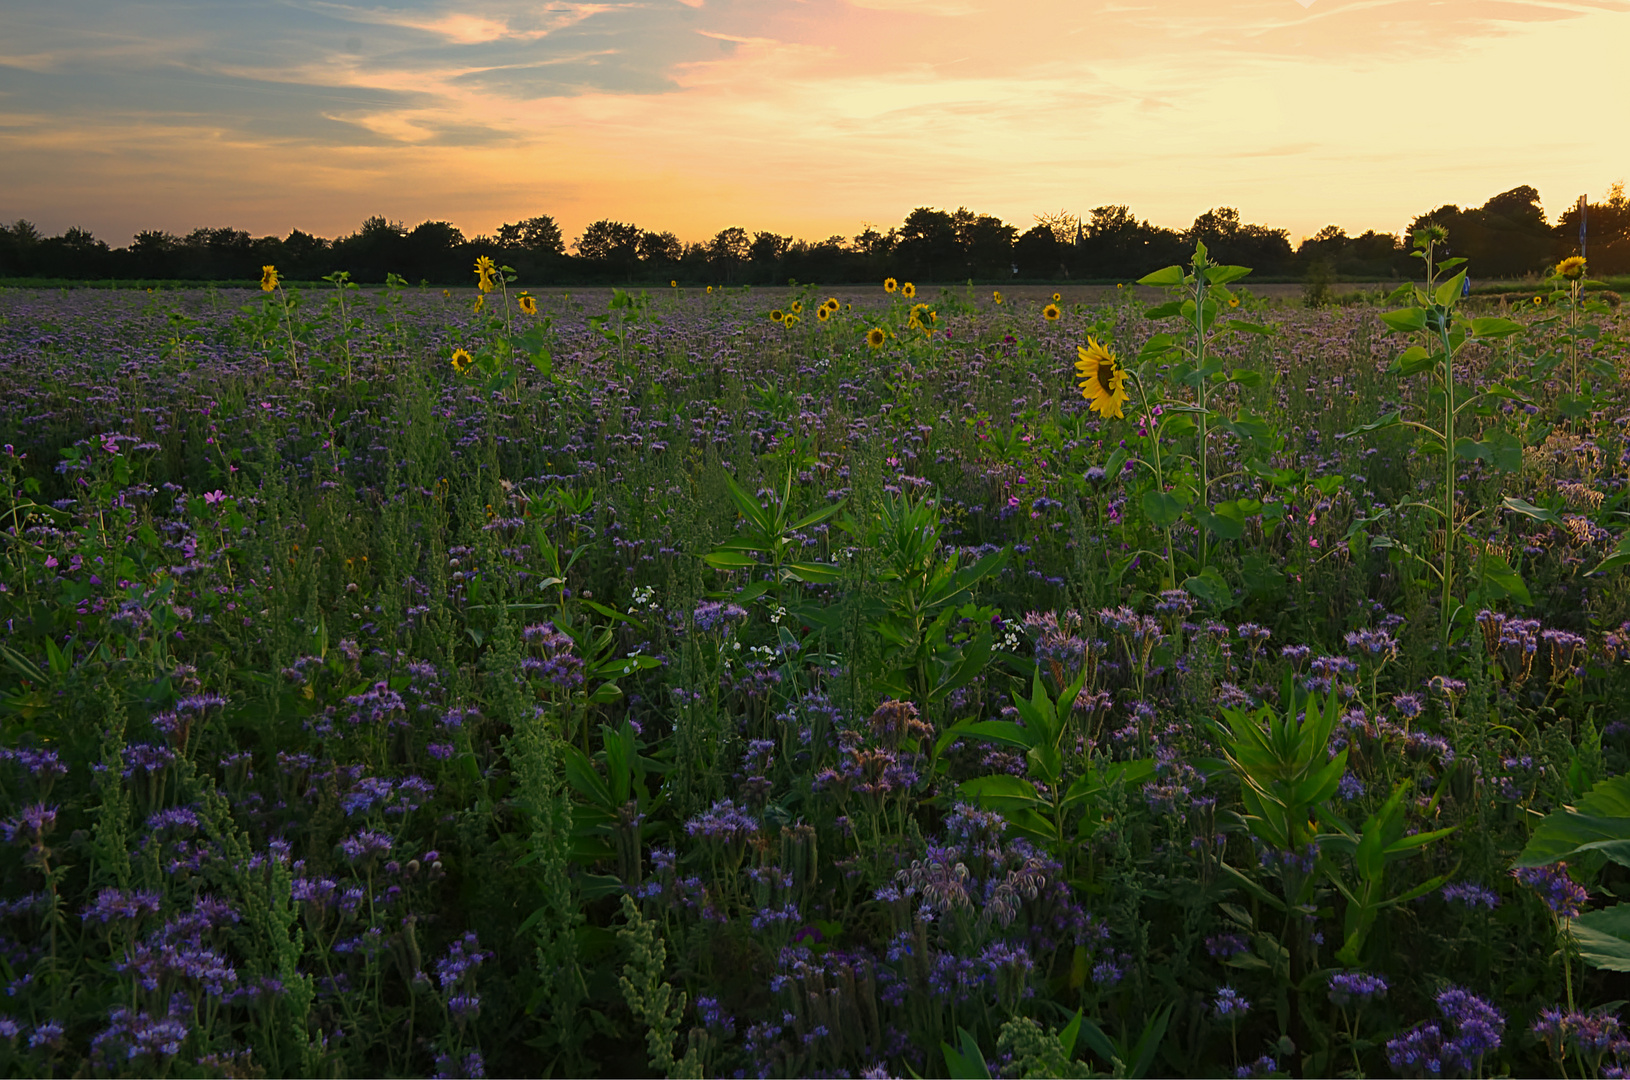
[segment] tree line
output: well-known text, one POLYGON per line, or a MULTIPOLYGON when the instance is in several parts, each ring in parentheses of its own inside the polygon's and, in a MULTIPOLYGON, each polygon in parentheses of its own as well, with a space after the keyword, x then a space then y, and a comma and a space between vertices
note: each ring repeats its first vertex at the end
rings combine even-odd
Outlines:
MULTIPOLYGON (((514 268, 528 286, 683 282, 720 285, 870 282, 891 275, 918 281, 1127 280, 1184 260, 1197 241, 1204 241, 1215 260, 1254 267, 1258 276, 1314 280, 1406 278, 1417 273, 1407 237, 1427 222, 1448 228, 1450 253, 1466 257, 1479 278, 1509 278, 1544 271, 1558 259, 1577 252, 1578 207, 1549 224, 1535 188, 1524 185, 1495 196, 1480 207, 1442 206, 1414 217, 1400 235, 1368 231, 1355 237, 1333 224, 1293 246, 1286 230, 1245 222, 1234 208, 1212 208, 1180 231, 1141 220, 1125 205, 1099 206, 1083 218, 1067 212, 1041 214, 1024 232, 992 215, 919 207, 885 232, 867 224, 854 236, 833 235, 817 242, 733 226, 700 243, 611 219, 591 222, 569 247, 556 221, 546 214, 503 225, 494 234, 469 237, 447 221, 427 221, 413 227, 372 216, 353 234, 329 240, 296 230, 285 237, 257 237, 233 228, 199 228, 181 237, 162 231, 141 231, 127 247, 114 248, 80 227, 48 238, 26 219, 0 228, 0 278, 248 280, 271 264, 288 280, 314 280, 343 269, 357 282, 380 283, 392 272, 413 283, 469 285, 473 261, 482 254, 514 268)), ((1601 202, 1587 205, 1591 272, 1597 274, 1630 273, 1630 206, 1620 183, 1601 202)))

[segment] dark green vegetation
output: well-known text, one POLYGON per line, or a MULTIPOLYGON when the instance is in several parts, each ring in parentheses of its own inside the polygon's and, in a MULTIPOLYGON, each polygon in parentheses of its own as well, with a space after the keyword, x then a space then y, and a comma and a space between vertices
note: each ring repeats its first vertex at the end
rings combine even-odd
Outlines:
POLYGON ((1615 899, 1627 891, 1630 599, 1620 567, 1627 468, 1624 322, 1559 277, 1539 305, 1460 301, 1452 266, 1386 308, 1274 306, 1240 289, 1236 267, 1154 275, 1174 296, 1153 315, 1127 302, 1058 312, 962 291, 833 308, 811 288, 776 321, 741 291, 543 295, 533 316, 499 286, 478 315, 437 289, 279 293, 0 292, 0 981, 0 1067, 17 1074, 326 1075, 1116 1075, 1586 1073, 1618 1066, 1618 1020, 1630 947, 1615 899), (1115 350, 1094 377, 1126 376, 1124 418, 1102 418, 1075 388, 1077 350, 1091 338, 1115 350))
MULTIPOLYGON (((318 280, 343 268, 358 282, 379 284, 392 272, 413 283, 464 284, 470 263, 481 254, 511 264, 529 284, 556 286, 651 284, 780 285, 790 282, 873 283, 891 274, 923 281, 1125 281, 1185 258, 1197 242, 1206 244, 1220 261, 1254 266, 1258 278, 1310 282, 1407 279, 1415 275, 1407 237, 1427 222, 1446 226, 1455 237, 1453 253, 1471 259, 1479 281, 1532 276, 1577 249, 1578 211, 1573 207, 1548 224, 1535 189, 1525 185, 1491 198, 1480 208, 1446 205, 1417 216, 1400 236, 1369 231, 1355 237, 1333 224, 1295 245, 1286 230, 1244 221, 1233 207, 1209 209, 1184 230, 1156 226, 1122 205, 1098 206, 1083 218, 1064 212, 1043 215, 1025 231, 987 214, 918 207, 898 226, 881 231, 867 224, 857 235, 808 240, 732 226, 703 243, 682 243, 674 233, 608 219, 590 223, 570 247, 554 219, 545 215, 503 225, 495 235, 468 237, 446 221, 428 221, 411 228, 382 217, 369 218, 354 234, 329 240, 296 230, 286 237, 258 237, 234 228, 200 228, 182 237, 152 230, 139 233, 128 247, 113 249, 82 228, 48 238, 26 220, 0 229, 0 279, 254 281, 265 264, 274 264, 290 280, 318 280)), ((1602 202, 1588 206, 1589 252, 1598 275, 1630 273, 1630 205, 1617 185, 1602 202)))

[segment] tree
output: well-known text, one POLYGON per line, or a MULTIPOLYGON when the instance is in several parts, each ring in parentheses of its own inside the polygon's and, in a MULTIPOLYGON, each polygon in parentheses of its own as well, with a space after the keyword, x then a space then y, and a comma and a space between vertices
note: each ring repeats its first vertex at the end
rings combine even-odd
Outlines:
POLYGON ((966 221, 960 216, 965 212, 960 210, 956 216, 958 235, 970 277, 1005 278, 1011 273, 1013 246, 1017 236, 1016 228, 991 215, 967 215, 966 221))
POLYGON ((635 225, 605 219, 590 223, 575 243, 578 254, 586 259, 602 262, 632 263, 636 259, 641 230, 635 225))
POLYGON ((507 249, 513 248, 541 254, 565 255, 565 243, 559 226, 551 216, 539 215, 514 223, 500 226, 496 239, 498 246, 507 249))
POLYGON ((751 246, 747 232, 739 227, 729 227, 718 232, 707 245, 708 260, 717 271, 721 272, 726 282, 731 281, 734 273, 748 258, 751 246))
POLYGON ((749 260, 756 264, 772 266, 780 261, 787 253, 793 242, 793 237, 783 236, 770 232, 761 231, 754 234, 748 253, 749 260))
POLYGON ((1059 250, 1060 246, 1052 229, 1044 224, 1037 224, 1018 238, 1014 246, 1013 253, 1021 277, 1051 279, 1061 270, 1059 250))
POLYGON ((955 220, 951 214, 932 208, 918 207, 907 216, 899 231, 897 251, 907 273, 918 277, 941 280, 963 276, 966 268, 955 220))
POLYGON ((661 266, 678 263, 684 255, 684 245, 672 231, 657 232, 647 231, 641 234, 637 248, 638 258, 643 264, 661 266))

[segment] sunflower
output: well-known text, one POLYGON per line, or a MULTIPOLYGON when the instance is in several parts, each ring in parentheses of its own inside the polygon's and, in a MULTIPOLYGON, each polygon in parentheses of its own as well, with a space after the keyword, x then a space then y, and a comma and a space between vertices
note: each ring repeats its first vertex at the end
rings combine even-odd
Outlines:
POLYGON ((485 302, 485 294, 481 295, 478 295, 473 306, 473 313, 479 314, 484 310, 485 302))
POLYGON ((1578 280, 1584 277, 1586 266, 1586 259, 1582 256, 1574 256, 1563 259, 1557 266, 1555 272, 1557 276, 1572 280, 1578 280))
POLYGON ((1532 298, 1532 303, 1537 306, 1542 305, 1544 301, 1542 297, 1537 295, 1532 298))
POLYGON ((910 282, 906 282, 901 288, 902 296, 907 299, 911 299, 915 297, 916 291, 914 284, 910 282))
POLYGON ((713 294, 714 288, 711 284, 706 287, 706 293, 709 295, 713 294))
POLYGON ((1062 314, 1056 303, 1047 305, 1043 308, 1042 315, 1047 321, 1054 322, 1058 320, 1062 314))
POLYGON ((800 316, 789 311, 784 317, 783 322, 783 326, 791 326, 801 321, 800 316))
POLYGON ((530 316, 536 314, 538 309, 535 298, 523 292, 518 299, 518 303, 522 312, 530 316))
POLYGON ((824 322, 830 318, 831 310, 823 304, 815 313, 819 321, 824 322))
POLYGON ((1230 295, 1228 303, 1231 308, 1237 308, 1240 303, 1239 297, 1235 295, 1230 295))
POLYGON ((885 343, 887 338, 886 332, 880 328, 874 327, 868 331, 865 339, 868 346, 874 349, 882 347, 885 343))
POLYGON ((891 277, 885 279, 883 286, 886 293, 892 294, 897 290, 898 286, 897 280, 891 277))
POLYGON ((779 323, 783 322, 785 318, 785 313, 779 309, 774 309, 769 312, 769 317, 771 321, 779 323))
POLYGON ((450 290, 446 289, 442 289, 444 299, 450 298, 450 290))
POLYGON ((677 288, 677 280, 670 280, 670 287, 677 288))
POLYGON ((1130 398, 1124 389, 1127 376, 1112 352, 1089 336, 1087 347, 1078 346, 1077 374, 1082 396, 1091 403, 1089 408, 1105 418, 1124 418, 1121 405, 1130 398))
POLYGON ((1002 293, 998 290, 993 292, 994 303, 998 305, 1003 304, 1004 300, 1002 293))
POLYGON ((1055 304, 1061 302, 1061 295, 1059 292, 1055 292, 1052 296, 1052 300, 1055 304))
POLYGON ((495 286, 496 268, 492 258, 482 254, 475 262, 475 271, 478 276, 478 287, 483 294, 492 291, 495 286))
POLYGON ((801 301, 795 300, 789 305, 789 311, 796 315, 802 313, 803 307, 801 301))
POLYGON ((450 359, 451 365, 456 373, 463 374, 473 363, 473 358, 469 352, 461 348, 455 350, 450 359))
POLYGON ((262 275, 260 285, 263 292, 270 292, 277 288, 279 281, 279 277, 274 265, 265 265, 262 269, 262 275))
POLYGON ((834 297, 828 299, 823 306, 830 309, 833 313, 839 310, 841 306, 840 302, 834 297))

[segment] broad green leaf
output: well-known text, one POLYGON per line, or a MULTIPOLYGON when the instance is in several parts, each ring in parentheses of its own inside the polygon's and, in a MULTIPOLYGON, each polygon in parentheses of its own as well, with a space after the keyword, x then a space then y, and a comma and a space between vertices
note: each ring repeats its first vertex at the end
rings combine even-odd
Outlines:
POLYGON ((1402 376, 1410 376, 1431 368, 1440 360, 1442 354, 1434 354, 1420 345, 1410 347, 1398 356, 1395 362, 1396 372, 1402 376))
POLYGON ((1492 585, 1505 595, 1526 606, 1532 606, 1532 598, 1526 585, 1521 577, 1504 558, 1492 552, 1485 552, 1478 562, 1479 571, 1486 584, 1492 585))
MULTIPOLYGON (((1206 567, 1200 574, 1187 578, 1183 583, 1183 588, 1215 609, 1224 610, 1233 606, 1235 601, 1230 588, 1215 567, 1206 567)), ((1220 517, 1216 520, 1227 520, 1220 517)))
POLYGON ((1168 287, 1183 284, 1184 274, 1180 266, 1173 265, 1151 273, 1138 280, 1137 284, 1158 287, 1168 287))
POLYGON ((1176 316, 1182 313, 1183 305, 1175 301, 1171 301, 1149 309, 1144 313, 1147 319, 1161 319, 1176 316))
POLYGON ((1394 331, 1403 332, 1412 332, 1424 330, 1426 326, 1426 313, 1423 309, 1416 307, 1410 307, 1383 313, 1379 316, 1385 324, 1394 331))
POLYGON ((1618 776, 1599 782, 1572 807, 1564 807, 1549 814, 1535 826, 1532 836, 1513 865, 1518 867, 1546 865, 1570 857, 1574 852, 1587 848, 1601 850, 1616 861, 1625 862, 1624 852, 1614 846, 1630 842, 1630 776, 1618 776))
POLYGON ((1194 512, 1194 519, 1214 535, 1225 540, 1237 540, 1243 535, 1244 525, 1243 520, 1222 514, 1201 509, 1194 512))
POLYGON ((1225 329, 1264 336, 1273 336, 1276 329, 1260 324, 1241 319, 1233 319, 1227 323, 1225 329))
POLYGON ((1234 265, 1223 265, 1207 268, 1206 275, 1208 283, 1214 285, 1225 285, 1242 278, 1252 273, 1252 268, 1234 265))
POLYGON ((1262 373, 1253 369, 1235 368, 1229 373, 1228 380, 1239 385, 1249 388, 1256 388, 1261 386, 1264 380, 1262 373))
POLYGON ((702 555, 704 562, 717 569, 732 571, 737 570, 755 568, 759 565, 758 560, 753 556, 744 552, 734 551, 717 551, 702 555))
POLYGON ((1441 283, 1435 290, 1434 297, 1437 304, 1443 306, 1450 306, 1461 297, 1466 275, 1464 271, 1441 283))
POLYGON ((1578 946, 1581 959, 1597 969, 1626 972, 1630 970, 1630 904, 1620 903, 1611 907, 1585 912, 1570 922, 1569 930, 1578 946))
POLYGON ((1182 518, 1182 506, 1172 495, 1161 491, 1151 490, 1144 493, 1141 500, 1142 508, 1152 524, 1159 528, 1168 528, 1177 523, 1182 518))
POLYGON ((784 568, 788 575, 802 582, 813 584, 825 584, 842 581, 842 570, 833 564, 810 562, 794 562, 786 564, 784 568))
POLYGON ((1493 337, 1504 336, 1521 332, 1524 328, 1523 324, 1501 317, 1480 317, 1471 319, 1473 335, 1479 337, 1493 337))

